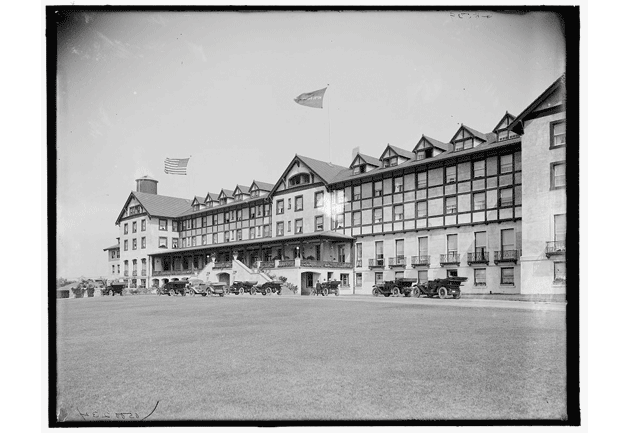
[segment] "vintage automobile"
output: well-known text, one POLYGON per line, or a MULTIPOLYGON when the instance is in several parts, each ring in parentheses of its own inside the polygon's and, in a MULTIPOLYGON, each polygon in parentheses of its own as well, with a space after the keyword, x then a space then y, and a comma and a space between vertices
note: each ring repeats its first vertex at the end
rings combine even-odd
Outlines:
MULTIPOLYGON (((276 293, 281 296, 282 286, 283 282, 278 280, 273 280, 275 281, 266 282, 260 285, 255 286, 256 292, 262 293, 264 295, 271 295, 272 293, 276 293)), ((250 290, 250 294, 256 294, 252 293, 250 290)))
POLYGON ((123 291, 126 287, 126 283, 117 281, 113 281, 107 286, 103 292, 103 295, 108 295, 113 296, 118 293, 121 297, 123 295, 123 291))
POLYGON ((467 281, 467 277, 447 277, 449 278, 437 279, 421 284, 415 286, 413 293, 414 297, 419 297, 423 294, 430 298, 437 296, 442 299, 444 299, 448 296, 452 296, 455 300, 461 297, 461 290, 460 286, 463 282, 467 281))
POLYGON ((185 296, 188 289, 187 287, 189 283, 185 279, 180 281, 173 281, 167 282, 163 285, 157 289, 157 294, 160 295, 176 296, 178 294, 182 296, 185 296))
POLYGON ((333 293, 337 296, 339 296, 339 287, 342 281, 329 280, 331 281, 325 281, 320 284, 319 290, 316 285, 311 292, 311 296, 316 296, 321 294, 322 296, 326 296, 333 293))
POLYGON ((225 296, 225 295, 228 290, 228 288, 227 283, 223 282, 210 282, 212 283, 207 283, 207 288, 206 293, 211 296, 213 295, 217 295, 221 297, 225 296))
POLYGON ((199 279, 189 279, 188 281, 187 292, 189 296, 194 296, 198 294, 202 296, 206 296, 208 287, 203 280, 199 279))
POLYGON ((382 295, 386 297, 393 296, 400 296, 401 294, 406 297, 410 297, 413 291, 413 284, 417 282, 417 279, 407 278, 398 278, 392 281, 385 281, 382 283, 377 284, 373 286, 373 290, 372 292, 373 296, 377 296, 382 295))
POLYGON ((255 281, 235 281, 231 286, 227 288, 226 295, 231 293, 238 294, 251 293, 252 287, 256 286, 257 282, 255 281))

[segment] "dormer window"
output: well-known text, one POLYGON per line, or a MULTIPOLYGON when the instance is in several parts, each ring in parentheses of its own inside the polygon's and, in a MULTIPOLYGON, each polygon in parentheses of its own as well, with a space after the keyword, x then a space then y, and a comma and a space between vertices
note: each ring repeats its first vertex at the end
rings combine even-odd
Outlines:
POLYGON ((396 156, 393 157, 384 159, 383 160, 383 167, 392 167, 397 166, 398 161, 398 157, 396 156))
POLYGON ((194 206, 193 204, 193 211, 198 211, 199 209, 199 204, 195 204, 194 206))
POLYGON ((254 189, 252 190, 251 191, 251 195, 250 195, 252 198, 259 197, 259 195, 260 191, 258 189, 254 189))
POLYGON ((236 194, 235 197, 235 201, 242 201, 243 197, 243 194, 236 194))
POLYGON ((224 205, 227 204, 227 198, 221 198, 219 201, 220 205, 224 205))
POLYGON ((366 171, 366 164, 360 164, 362 165, 355 166, 353 169, 353 174, 355 175, 363 173, 367 172, 366 171))
POLYGON ((497 141, 502 141, 513 138, 518 137, 517 134, 507 129, 510 123, 516 118, 507 112, 506 113, 501 120, 498 125, 494 128, 493 132, 495 132, 497 136, 497 141))
POLYGON ((290 180, 289 178, 289 186, 295 186, 303 184, 307 184, 311 183, 310 180, 310 175, 306 173, 299 173, 291 178, 290 180))

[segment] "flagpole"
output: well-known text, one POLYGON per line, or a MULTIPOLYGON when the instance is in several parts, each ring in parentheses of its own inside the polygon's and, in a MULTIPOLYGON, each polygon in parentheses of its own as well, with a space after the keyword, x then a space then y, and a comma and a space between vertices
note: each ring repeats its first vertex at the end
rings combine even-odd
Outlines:
MULTIPOLYGON (((329 151, 329 162, 333 162, 331 160, 331 138, 330 115, 330 95, 328 98, 327 108, 328 120, 328 127, 329 151)), ((331 85, 327 84, 328 87, 331 85)))

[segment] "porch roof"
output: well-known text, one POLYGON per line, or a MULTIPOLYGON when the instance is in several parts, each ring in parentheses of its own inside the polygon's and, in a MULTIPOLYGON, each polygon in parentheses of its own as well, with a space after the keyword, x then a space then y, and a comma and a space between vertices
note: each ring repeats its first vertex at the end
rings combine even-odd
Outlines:
POLYGON ((244 247, 256 245, 268 246, 291 243, 298 241, 317 240, 344 241, 352 241, 355 237, 331 231, 318 232, 286 236, 266 238, 229 242, 225 243, 173 249, 169 249, 162 252, 150 253, 147 256, 154 256, 178 254, 185 254, 189 252, 196 252, 208 250, 233 249, 239 247, 244 247))

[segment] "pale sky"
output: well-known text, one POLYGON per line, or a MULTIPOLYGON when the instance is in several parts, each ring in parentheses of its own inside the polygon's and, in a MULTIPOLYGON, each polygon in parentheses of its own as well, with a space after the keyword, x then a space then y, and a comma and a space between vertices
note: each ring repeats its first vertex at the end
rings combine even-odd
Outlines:
POLYGON ((553 14, 533 13, 521 15, 486 12, 461 18, 454 12, 272 12, 266 13, 150 12, 89 13, 70 14, 58 32, 57 241, 57 275, 67 277, 104 275, 107 271, 107 255, 102 249, 115 244, 119 231, 115 221, 138 177, 147 174, 158 180, 158 194, 188 198, 252 183, 252 179, 275 183, 296 153, 348 167, 353 147, 360 147, 361 152, 378 158, 388 143, 411 151, 423 134, 448 143, 461 122, 483 132, 490 132, 507 110, 516 116, 565 71, 565 43, 558 20, 553 14), (300 106, 292 100, 300 94, 328 86, 322 110, 300 106), (164 158, 191 157, 188 176, 165 175, 164 158))

